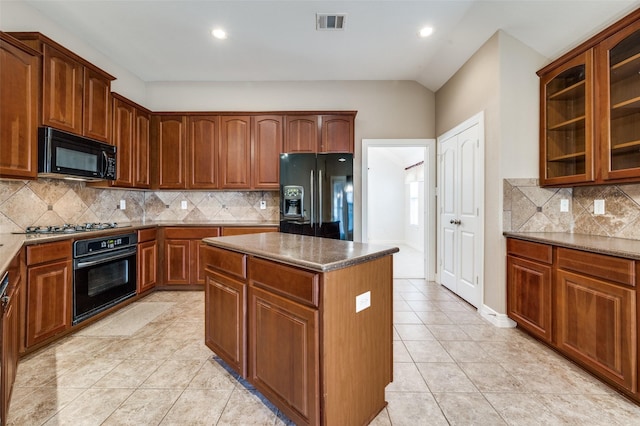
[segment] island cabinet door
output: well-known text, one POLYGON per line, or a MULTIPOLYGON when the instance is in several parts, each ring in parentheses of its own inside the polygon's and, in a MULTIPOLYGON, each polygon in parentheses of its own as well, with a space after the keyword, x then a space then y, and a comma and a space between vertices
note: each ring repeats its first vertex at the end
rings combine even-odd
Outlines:
POLYGON ((205 270, 205 344, 233 369, 240 374, 243 378, 247 378, 246 367, 246 284, 218 273, 208 266, 205 270))
POLYGON ((318 311, 294 302, 282 297, 252 286, 249 290, 249 381, 273 403, 298 425, 320 425, 320 417, 318 325, 318 311))

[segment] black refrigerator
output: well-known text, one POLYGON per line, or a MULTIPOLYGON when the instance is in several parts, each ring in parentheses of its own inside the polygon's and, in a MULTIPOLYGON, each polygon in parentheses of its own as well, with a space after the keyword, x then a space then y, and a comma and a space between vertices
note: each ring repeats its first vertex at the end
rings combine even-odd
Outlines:
POLYGON ((281 154, 280 159, 280 232, 308 235, 353 241, 353 203, 354 199, 353 180, 353 154, 281 154))

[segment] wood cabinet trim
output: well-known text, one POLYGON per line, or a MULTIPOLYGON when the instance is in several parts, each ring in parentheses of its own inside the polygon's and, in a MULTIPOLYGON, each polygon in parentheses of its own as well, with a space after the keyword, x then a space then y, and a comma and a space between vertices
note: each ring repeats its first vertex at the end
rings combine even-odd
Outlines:
POLYGON ((525 258, 549 264, 553 263, 553 250, 551 245, 544 244, 509 238, 507 241, 507 253, 511 255, 525 258))

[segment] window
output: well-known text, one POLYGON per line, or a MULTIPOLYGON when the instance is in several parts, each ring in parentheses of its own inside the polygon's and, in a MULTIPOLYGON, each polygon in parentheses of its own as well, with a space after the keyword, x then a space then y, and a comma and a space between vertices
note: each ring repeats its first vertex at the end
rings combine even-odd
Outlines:
POLYGON ((409 182, 409 224, 415 226, 419 225, 419 182, 409 182))

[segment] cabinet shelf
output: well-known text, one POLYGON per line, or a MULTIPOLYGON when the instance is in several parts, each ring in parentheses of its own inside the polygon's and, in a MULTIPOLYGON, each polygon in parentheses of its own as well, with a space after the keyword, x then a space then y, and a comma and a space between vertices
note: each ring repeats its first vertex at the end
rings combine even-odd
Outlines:
POLYGON ((586 154, 583 150, 582 152, 577 152, 558 156, 550 157, 546 160, 549 162, 566 162, 583 161, 586 154))
POLYGON ((640 66, 640 52, 630 57, 611 66, 611 78, 615 77, 616 80, 622 80, 633 75, 638 73, 638 69, 640 66))
POLYGON ((640 113, 640 96, 622 101, 612 105, 611 110, 611 120, 624 117, 634 114, 640 113))
POLYGON ((547 97, 549 101, 573 100, 585 96, 585 81, 583 80, 579 82, 567 87, 552 94, 547 97))
POLYGON ((640 150, 640 140, 631 141, 614 145, 611 149, 611 155, 620 155, 625 154, 629 152, 636 151, 640 150))
POLYGON ((587 118, 583 115, 578 117, 568 120, 562 122, 548 127, 547 130, 550 131, 558 131, 573 130, 577 128, 584 127, 585 119, 587 118))

